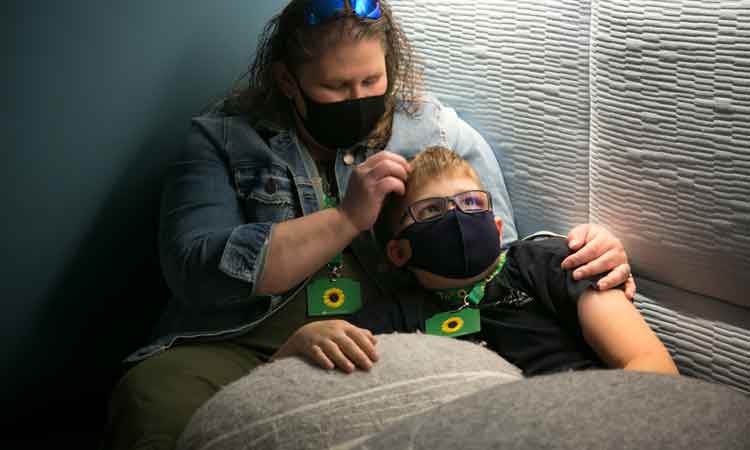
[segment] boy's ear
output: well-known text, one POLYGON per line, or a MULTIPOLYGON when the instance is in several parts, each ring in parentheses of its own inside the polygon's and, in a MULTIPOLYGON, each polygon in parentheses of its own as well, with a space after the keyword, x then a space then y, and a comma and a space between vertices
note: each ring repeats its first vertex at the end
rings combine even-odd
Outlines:
POLYGON ((386 253, 390 261, 397 267, 401 268, 408 262, 412 255, 410 243, 408 240, 404 239, 395 240, 391 239, 386 245, 386 253))
POLYGON ((501 243, 502 241, 502 233, 503 223, 501 218, 497 217, 495 217, 495 222, 498 233, 500 237, 501 243))

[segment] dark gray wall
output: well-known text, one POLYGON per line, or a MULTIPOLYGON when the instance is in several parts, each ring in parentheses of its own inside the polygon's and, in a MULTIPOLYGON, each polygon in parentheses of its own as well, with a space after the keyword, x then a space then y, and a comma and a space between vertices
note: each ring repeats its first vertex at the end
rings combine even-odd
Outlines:
POLYGON ((117 362, 144 340, 169 292, 162 281, 156 257, 155 236, 162 169, 180 147, 191 116, 224 93, 245 70, 264 22, 283 7, 285 0, 165 0, 155 1, 131 0, 127 1, 25 1, 5 2, 2 8, 3 86, 0 182, 0 203, 4 211, 0 233, 0 297, 4 308, 0 318, 2 393, 6 412, 16 420, 29 414, 42 418, 52 415, 49 405, 66 405, 88 399, 95 410, 91 417, 100 417, 98 400, 116 375, 117 362))

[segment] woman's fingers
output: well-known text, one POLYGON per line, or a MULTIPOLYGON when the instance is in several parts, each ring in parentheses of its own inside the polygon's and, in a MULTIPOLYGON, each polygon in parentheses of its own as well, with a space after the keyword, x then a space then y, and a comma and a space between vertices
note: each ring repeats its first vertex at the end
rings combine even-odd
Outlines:
POLYGON ((372 364, 378 360, 379 356, 375 347, 375 342, 373 342, 374 337, 372 335, 369 330, 354 327, 346 333, 364 353, 372 364))
POLYGON ((406 181, 408 175, 407 170, 404 166, 391 160, 386 160, 377 164, 368 172, 367 176, 371 177, 376 182, 386 177, 394 177, 401 180, 406 181))
POLYGON ((402 195, 405 191, 405 182, 408 175, 409 167, 405 159, 398 155, 388 152, 379 152, 366 160, 355 168, 349 180, 345 196, 341 205, 341 210, 350 221, 358 230, 363 231, 371 228, 377 219, 383 200, 388 193, 395 192, 402 195))
POLYGON ((374 154, 361 163, 358 167, 365 170, 369 170, 376 166, 383 161, 392 161, 402 166, 404 170, 408 172, 410 169, 409 163, 407 161, 404 157, 395 153, 387 151, 381 151, 374 154))
POLYGON ((354 340, 347 334, 337 336, 335 342, 343 352, 345 356, 359 368, 365 370, 369 370, 373 364, 371 360, 354 340))
POLYGON ((380 198, 383 198, 387 195, 392 192, 398 195, 404 195, 406 188, 404 181, 394 177, 387 177, 379 180, 375 186, 375 190, 380 198))
POLYGON ((317 345, 313 345, 310 350, 309 356, 321 367, 328 370, 333 369, 335 366, 333 362, 328 358, 321 348, 317 345))
POLYGON ((562 268, 567 269, 576 269, 593 260, 599 255, 603 254, 604 250, 603 246, 606 242, 605 240, 597 236, 587 243, 577 251, 563 260, 562 264, 562 268))
POLYGON ((587 238, 588 231, 590 230, 590 224, 582 224, 573 228, 568 234, 567 239, 568 245, 571 250, 576 251, 580 249, 582 245, 586 242, 587 238))
POLYGON ((355 367, 353 363, 347 358, 342 350, 337 343, 329 339, 325 339, 320 345, 320 347, 325 354, 338 368, 347 373, 351 373, 355 367))
POLYGON ((610 271, 620 265, 621 259, 617 251, 613 250, 607 250, 605 253, 591 261, 577 268, 573 272, 573 278, 576 280, 587 278, 599 274, 603 274, 610 271))
POLYGON ((631 274, 625 284, 625 288, 624 292, 627 298, 631 301, 633 301, 637 288, 637 286, 634 278, 631 274))
POLYGON ((630 277, 630 266, 627 264, 620 264, 613 269, 604 277, 599 280, 596 287, 600 290, 607 290, 626 283, 630 277))
POLYGON ((372 333, 370 330, 362 328, 359 329, 369 338, 373 345, 377 345, 378 340, 377 339, 372 333))

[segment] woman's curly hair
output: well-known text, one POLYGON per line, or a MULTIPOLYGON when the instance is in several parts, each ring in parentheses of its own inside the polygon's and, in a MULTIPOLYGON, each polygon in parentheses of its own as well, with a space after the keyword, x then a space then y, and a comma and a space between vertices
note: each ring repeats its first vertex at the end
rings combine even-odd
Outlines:
POLYGON ((386 112, 369 137, 369 146, 383 148, 390 138, 393 115, 398 109, 412 116, 418 111, 422 92, 422 77, 411 45, 393 15, 385 0, 380 0, 382 18, 375 20, 363 19, 351 13, 319 25, 306 25, 305 20, 305 9, 310 0, 292 0, 283 11, 268 22, 260 36, 253 61, 246 76, 247 82, 237 87, 221 102, 221 110, 228 114, 247 114, 253 124, 264 118, 284 128, 292 126, 293 120, 292 102, 279 90, 273 74, 273 63, 283 62, 289 70, 294 72, 303 64, 316 58, 328 47, 344 39, 380 38, 384 48, 388 81, 386 93, 386 112))

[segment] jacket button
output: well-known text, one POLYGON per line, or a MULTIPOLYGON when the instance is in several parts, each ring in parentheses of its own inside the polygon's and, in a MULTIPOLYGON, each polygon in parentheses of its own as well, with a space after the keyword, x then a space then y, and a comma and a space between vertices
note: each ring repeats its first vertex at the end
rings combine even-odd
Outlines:
POLYGON ((266 193, 270 194, 274 194, 277 190, 277 181, 273 178, 269 178, 266 183, 265 185, 265 189, 266 193))

